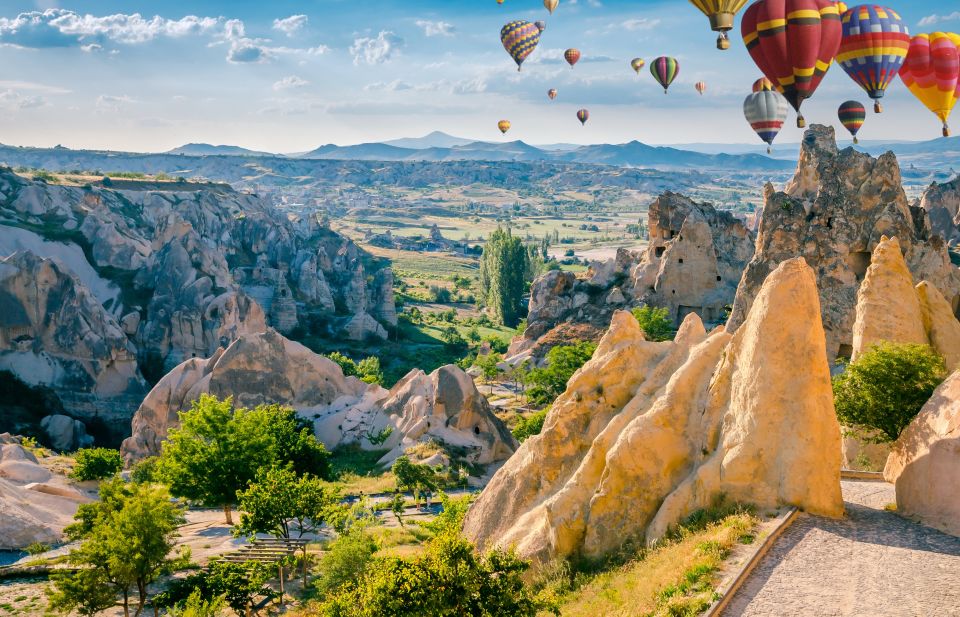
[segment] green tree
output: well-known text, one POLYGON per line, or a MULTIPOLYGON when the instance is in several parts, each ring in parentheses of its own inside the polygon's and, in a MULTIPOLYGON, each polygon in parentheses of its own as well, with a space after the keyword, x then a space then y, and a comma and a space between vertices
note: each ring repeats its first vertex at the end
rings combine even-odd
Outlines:
POLYGON ((357 366, 354 360, 339 352, 335 351, 327 355, 328 359, 336 363, 341 369, 345 377, 353 376, 357 376, 357 366))
POLYGON ((78 450, 75 454, 75 465, 69 477, 82 481, 106 479, 121 471, 123 465, 120 451, 106 448, 88 448, 78 450))
POLYGON ((273 567, 263 563, 251 561, 237 562, 215 561, 210 564, 207 570, 195 573, 181 579, 174 579, 168 584, 167 589, 154 597, 154 604, 160 608, 174 607, 188 601, 191 597, 196 596, 202 601, 209 603, 225 601, 237 615, 246 615, 254 600, 261 596, 272 598, 278 596, 267 583, 273 574, 273 567))
POLYGON ((301 419, 293 409, 275 404, 273 405, 260 406, 253 411, 264 416, 264 425, 274 440, 276 457, 274 462, 278 465, 291 464, 298 475, 311 474, 324 479, 331 479, 330 454, 322 443, 316 439, 309 421, 301 419))
POLYGON ((596 348, 596 344, 585 340, 574 345, 560 346, 553 347, 547 354, 545 367, 531 370, 527 378, 528 382, 532 385, 528 393, 531 401, 539 405, 545 405, 550 403, 563 393, 571 376, 591 358, 596 348))
POLYGON ((499 363, 502 362, 502 356, 496 352, 491 352, 485 355, 478 355, 473 365, 480 369, 485 380, 490 381, 497 377, 500 371, 498 367, 499 363))
POLYGON ((633 309, 632 314, 637 320, 647 339, 651 341, 665 341, 674 339, 675 333, 668 309, 645 305, 633 309))
POLYGON ((438 490, 438 481, 435 470, 428 465, 412 463, 407 456, 400 456, 395 461, 391 470, 396 479, 399 490, 412 492, 415 502, 419 505, 421 495, 425 492, 438 490))
POLYGON ((67 560, 79 570, 56 579, 51 599, 58 610, 71 610, 85 605, 87 610, 100 602, 92 598, 81 602, 75 591, 83 588, 105 599, 105 592, 94 590, 93 586, 110 589, 114 596, 122 595, 125 615, 129 615, 129 599, 132 588, 137 589, 138 601, 135 617, 140 615, 146 603, 148 586, 180 560, 170 560, 169 555, 174 546, 178 526, 185 522, 182 507, 171 499, 167 488, 140 484, 125 484, 118 477, 101 486, 101 501, 81 506, 76 517, 78 522, 66 528, 67 536, 81 541, 79 548, 72 550, 67 560))
POLYGON ((357 374, 363 382, 370 384, 382 384, 384 377, 381 367, 380 359, 375 356, 370 356, 357 363, 357 374))
POLYGON ((166 613, 167 617, 220 617, 223 613, 225 602, 224 597, 217 597, 209 600, 202 597, 199 590, 194 590, 186 600, 170 608, 166 613))
POLYGON ((238 492, 238 502, 242 512, 239 525, 235 531, 236 535, 264 533, 287 539, 291 537, 291 522, 295 522, 299 538, 305 533, 318 529, 324 522, 328 511, 339 504, 340 498, 338 492, 325 486, 321 480, 310 475, 298 476, 290 467, 261 468, 255 480, 246 491, 238 492))
POLYGON ((329 544, 320 562, 319 575, 315 581, 315 586, 325 596, 333 593, 342 588, 347 584, 358 580, 362 578, 378 548, 376 541, 372 538, 364 525, 352 527, 329 544))
POLYGON ((490 234, 482 252, 480 267, 480 297, 484 305, 491 308, 498 322, 511 327, 516 325, 523 311, 522 301, 525 290, 526 283, 532 280, 532 270, 530 264, 530 257, 520 238, 514 237, 509 229, 499 228, 490 234))
POLYGON ((914 418, 946 376, 944 360, 927 345, 882 342, 873 346, 848 365, 844 373, 833 377, 833 387, 837 416, 841 423, 862 432, 864 438, 880 442, 895 441, 914 418))
POLYGON ((85 617, 93 616, 116 605, 116 592, 103 568, 82 568, 76 571, 54 570, 49 577, 54 584, 46 589, 49 611, 56 614, 66 614, 74 611, 85 617))
POLYGON ((533 414, 528 417, 521 416, 518 421, 512 432, 513 436, 517 439, 518 442, 522 442, 531 437, 537 435, 541 432, 548 410, 544 409, 533 414))

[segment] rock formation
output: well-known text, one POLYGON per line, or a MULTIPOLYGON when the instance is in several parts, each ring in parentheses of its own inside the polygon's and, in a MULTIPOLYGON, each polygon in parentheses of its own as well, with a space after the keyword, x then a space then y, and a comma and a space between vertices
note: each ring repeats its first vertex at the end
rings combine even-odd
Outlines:
POLYGON ((781 193, 767 186, 755 254, 740 282, 728 327, 733 332, 743 323, 766 277, 784 260, 802 256, 816 273, 829 358, 850 357, 853 350, 853 336, 857 291, 871 261, 872 250, 884 235, 898 238, 908 268, 915 280, 926 280, 943 294, 954 312, 960 311, 960 271, 951 264, 946 244, 931 229, 922 209, 910 207, 902 187, 900 171, 895 155, 888 153, 876 159, 849 148, 838 152, 833 128, 814 125, 805 133, 796 174, 781 193))
POLYGON ((528 325, 523 335, 513 342, 508 355, 531 351, 534 358, 542 358, 555 343, 572 340, 572 334, 588 338, 599 338, 609 324, 611 316, 615 311, 645 304, 667 308, 676 324, 680 324, 689 313, 695 313, 708 323, 718 323, 725 318, 725 308, 732 303, 741 274, 753 255, 754 236, 741 221, 728 212, 718 211, 708 204, 695 202, 679 194, 666 192, 650 205, 648 214, 649 246, 643 254, 620 249, 613 260, 592 265, 586 275, 579 277, 569 272, 551 271, 534 281, 529 304, 528 325))
POLYGON ((915 419, 904 431, 895 444, 884 471, 885 480, 896 485, 897 509, 899 514, 917 519, 922 523, 960 537, 960 493, 957 489, 957 480, 960 476, 960 371, 957 371, 940 386, 915 419))
POLYGON ((93 445, 93 438, 87 434, 84 423, 71 417, 60 414, 55 414, 44 417, 40 425, 46 434, 53 448, 63 452, 70 452, 93 445))
POLYGON ((539 565, 573 555, 596 557, 612 551, 631 535, 652 542, 663 536, 668 527, 723 493, 732 499, 765 507, 792 504, 821 515, 838 516, 843 512, 839 481, 839 429, 835 415, 814 273, 800 258, 783 262, 764 285, 742 327, 732 336, 721 327, 707 335, 697 314, 687 315, 674 342, 654 343, 645 341, 636 321, 626 312, 617 313, 592 359, 570 379, 566 392, 554 404, 539 436, 528 439, 497 473, 467 515, 464 531, 483 548, 512 546, 539 565))
POLYGON ((79 504, 90 500, 84 493, 72 486, 66 478, 55 475, 39 464, 35 456, 20 445, 19 439, 8 434, 0 434, 0 550, 20 550, 36 542, 48 544, 59 542, 64 527, 73 522, 73 517, 79 504))
POLYGON ((205 392, 221 397, 233 396, 236 404, 247 407, 274 402, 294 409, 304 418, 313 421, 317 437, 330 448, 353 442, 372 450, 390 450, 381 462, 388 463, 416 443, 432 440, 462 450, 465 459, 482 465, 507 459, 515 449, 514 439, 493 413, 468 376, 455 366, 442 367, 429 376, 414 370, 389 392, 380 386, 366 384, 355 377, 345 377, 337 364, 272 330, 244 336, 207 359, 189 359, 165 376, 148 395, 132 420, 132 436, 123 442, 122 452, 127 463, 158 453, 169 429, 178 425, 178 412, 186 409, 205 392))
POLYGON ((950 244, 957 244, 960 240, 960 176, 952 181, 941 184, 934 183, 924 192, 919 201, 919 206, 925 210, 930 222, 931 230, 942 237, 950 244))

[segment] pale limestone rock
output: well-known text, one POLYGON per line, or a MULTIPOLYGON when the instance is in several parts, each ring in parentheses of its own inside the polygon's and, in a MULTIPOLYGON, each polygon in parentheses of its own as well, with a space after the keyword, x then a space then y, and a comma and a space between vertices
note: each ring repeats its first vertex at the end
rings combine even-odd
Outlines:
POLYGON ((820 515, 840 516, 843 512, 839 481, 839 439, 814 274, 800 259, 786 261, 768 279, 741 329, 733 337, 720 328, 707 337, 696 315, 688 316, 674 343, 647 343, 631 315, 618 312, 594 356, 573 378, 550 412, 541 435, 527 440, 496 474, 468 514, 463 531, 483 548, 512 546, 538 564, 574 555, 599 556, 613 550, 630 536, 656 541, 670 526, 721 494, 766 508, 788 503, 820 515))
POLYGON ((915 287, 923 315, 923 325, 929 337, 929 342, 944 358, 947 370, 951 372, 960 368, 960 322, 954 316, 950 306, 939 290, 928 282, 922 281, 915 287))
POLYGON ((343 328, 343 333, 348 339, 356 341, 364 341, 371 338, 376 339, 385 340, 389 337, 386 329, 375 319, 367 313, 359 313, 349 320, 343 328))
POLYGON ((879 342, 929 344, 924 327, 919 299, 914 289, 913 279, 904 259, 897 238, 888 238, 884 236, 874 250, 870 266, 859 289, 853 333, 853 360, 879 342))
POLYGON ((53 448, 62 452, 69 452, 81 448, 90 447, 93 443, 93 438, 87 434, 85 425, 80 421, 68 416, 60 414, 43 417, 40 425, 47 435, 53 448))
POLYGON ((899 513, 951 534, 960 536, 960 492, 957 487, 960 476, 960 371, 957 371, 940 386, 915 419, 903 432, 895 444, 884 471, 885 480, 896 484, 897 508, 899 513))

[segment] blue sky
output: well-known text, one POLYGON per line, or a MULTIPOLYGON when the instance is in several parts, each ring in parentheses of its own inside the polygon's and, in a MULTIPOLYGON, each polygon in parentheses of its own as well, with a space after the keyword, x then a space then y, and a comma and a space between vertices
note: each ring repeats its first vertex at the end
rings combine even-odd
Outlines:
MULTIPOLYGON (((618 143, 636 139, 649 143, 729 142, 758 143, 742 116, 742 100, 759 74, 737 35, 729 52, 719 52, 705 18, 685 0, 564 0, 551 18, 538 0, 432 0, 325 0, 117 1, 4 0, 0 6, 0 142, 11 144, 162 151, 187 142, 223 143, 270 151, 299 152, 327 143, 345 144, 421 135, 434 130, 477 139, 501 139, 495 125, 503 117, 514 122, 508 138, 537 143, 618 143), (539 47, 519 73, 499 43, 500 26, 516 18, 548 21, 539 47), (680 76, 666 97, 646 70, 637 78, 627 64, 636 55, 648 60, 660 55, 674 55, 681 63, 680 76), (579 47, 584 57, 573 71, 559 57, 566 47, 579 47), (582 128, 574 115, 581 106, 590 109, 591 121, 582 128), (692 86, 698 79, 708 82, 707 96, 699 97, 692 86), (557 87, 559 98, 550 103, 545 91, 557 87)), ((939 123, 897 82, 891 87, 883 116, 870 115, 860 136, 865 139, 927 139, 939 136, 939 123)), ((954 0, 899 0, 894 4, 914 32, 960 29, 960 5, 954 0)), ((809 121, 834 123, 838 103, 851 98, 869 102, 860 89, 836 65, 804 112, 809 121)), ((784 143, 800 139, 792 119, 780 139, 784 143)))

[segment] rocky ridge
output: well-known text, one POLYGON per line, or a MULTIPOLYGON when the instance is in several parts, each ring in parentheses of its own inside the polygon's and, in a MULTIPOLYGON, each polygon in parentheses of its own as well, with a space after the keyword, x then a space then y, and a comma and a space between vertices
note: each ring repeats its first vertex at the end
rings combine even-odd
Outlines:
POLYGON ((930 221, 932 231, 941 236, 950 244, 956 245, 960 240, 960 177, 951 181, 940 184, 934 183, 925 191, 919 200, 917 206, 925 210, 930 221))
POLYGON ((575 555, 599 557, 617 548, 631 535, 652 542, 663 536, 668 527, 723 493, 732 499, 768 507, 791 504, 820 515, 839 516, 843 513, 839 479, 840 434, 834 408, 814 271, 799 258, 783 262, 769 277, 736 335, 721 327, 707 334, 697 314, 687 315, 674 342, 654 343, 646 341, 635 319, 627 312, 616 313, 594 356, 571 380, 548 414, 541 435, 528 439, 496 474, 467 515, 464 532, 482 548, 512 546, 539 565, 575 555))

